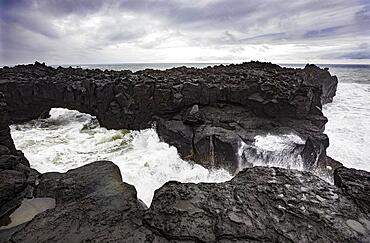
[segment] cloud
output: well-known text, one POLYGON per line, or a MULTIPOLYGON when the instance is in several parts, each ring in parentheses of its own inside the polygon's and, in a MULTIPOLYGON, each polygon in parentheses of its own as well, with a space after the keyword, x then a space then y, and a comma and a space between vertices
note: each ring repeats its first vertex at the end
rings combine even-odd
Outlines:
POLYGON ((155 62, 228 61, 259 59, 271 61, 297 61, 302 62, 328 59, 332 60, 369 60, 368 48, 357 49, 363 43, 370 43, 370 2, 366 0, 298 0, 294 1, 272 0, 190 0, 186 1, 174 0, 64 0, 0 0, 0 64, 12 64, 26 62, 32 62, 37 59, 51 64, 58 63, 139 62, 155 62))
POLYGON ((304 38, 311 38, 326 37, 335 35, 338 31, 344 28, 344 26, 337 26, 333 27, 330 27, 322 29, 317 30, 313 30, 309 31, 304 34, 304 38))
POLYGON ((348 59, 360 59, 358 60, 365 59, 370 59, 370 52, 369 50, 366 52, 362 51, 362 52, 359 51, 350 53, 340 56, 341 58, 348 59))
POLYGON ((335 53, 331 53, 325 56, 325 57, 329 58, 340 59, 359 60, 370 60, 370 42, 368 43, 362 43, 352 48, 345 49, 339 50, 335 53))

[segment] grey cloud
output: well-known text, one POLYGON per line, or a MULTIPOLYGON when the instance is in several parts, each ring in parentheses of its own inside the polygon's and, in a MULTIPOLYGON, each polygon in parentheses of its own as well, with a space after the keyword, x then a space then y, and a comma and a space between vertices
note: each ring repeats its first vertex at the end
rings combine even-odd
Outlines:
POLYGON ((8 11, 17 10, 15 11, 30 10, 40 12, 47 16, 62 16, 71 14, 75 14, 80 15, 92 13, 97 11, 103 7, 109 1, 91 0, 37 0, 2 0, 1 4, 2 8, 8 11))
POLYGON ((370 43, 362 43, 357 47, 351 50, 347 53, 340 55, 339 58, 350 59, 360 59, 358 60, 365 59, 370 59, 370 43))
POLYGON ((109 33, 108 37, 107 37, 109 41, 114 42, 123 42, 132 40, 144 35, 145 32, 135 32, 127 31, 123 30, 123 31, 115 33, 116 32, 110 33, 109 33))
POLYGON ((288 34, 284 32, 272 33, 261 35, 254 36, 246 38, 239 38, 232 34, 228 31, 226 31, 219 37, 213 38, 208 40, 213 44, 234 45, 253 44, 257 44, 270 43, 279 41, 284 40, 289 38, 288 34))
POLYGON ((242 43, 264 43, 268 41, 272 42, 277 41, 284 40, 289 38, 289 35, 285 32, 280 32, 276 33, 271 33, 262 35, 258 35, 253 37, 247 38, 241 40, 242 43))
POLYGON ((370 21, 370 3, 369 1, 366 5, 361 8, 361 10, 357 11, 355 15, 355 16, 357 23, 358 24, 364 27, 368 27, 366 28, 369 29, 370 21))
MULTIPOLYGON (((260 51, 268 52, 269 45, 283 44, 302 45, 313 46, 312 41, 324 40, 328 43, 336 44, 342 38, 365 38, 370 36, 370 2, 366 0, 299 0, 295 1, 271 0, 218 0, 205 2, 157 0, 64 0, 0 0, 0 7, 2 63, 17 62, 24 56, 41 55, 47 59, 59 55, 63 58, 63 51, 56 48, 64 45, 71 49, 76 45, 74 55, 87 55, 96 50, 104 51, 107 46, 128 43, 138 50, 149 50, 165 48, 162 44, 169 40, 179 40, 191 47, 201 47, 212 48, 216 51, 227 46, 230 54, 222 56, 228 60, 235 57, 235 53, 242 53, 245 46, 253 44, 263 45, 260 51), (109 17, 113 20, 107 22, 101 21, 94 22, 93 31, 81 25, 80 21, 88 21, 91 16, 109 17), (62 23, 66 20, 71 21, 72 25, 62 23), (146 38, 151 35, 155 37, 146 38)), ((341 49, 336 53, 327 55, 338 58, 363 58, 368 59, 366 48, 356 50, 354 44, 345 53, 341 49)))
POLYGON ((317 30, 313 30, 309 31, 304 34, 304 38, 312 38, 325 37, 334 35, 339 30, 343 29, 345 27, 343 26, 333 26, 335 27, 330 27, 322 29, 317 30))
POLYGON ((345 54, 340 56, 340 58, 347 59, 356 59, 360 60, 365 59, 370 59, 370 50, 366 51, 368 52, 364 51, 361 51, 349 53, 345 54))
POLYGON ((365 60, 369 59, 370 61, 370 42, 368 43, 362 43, 349 49, 339 50, 335 51, 337 52, 328 53, 322 56, 323 58, 336 59, 365 60))

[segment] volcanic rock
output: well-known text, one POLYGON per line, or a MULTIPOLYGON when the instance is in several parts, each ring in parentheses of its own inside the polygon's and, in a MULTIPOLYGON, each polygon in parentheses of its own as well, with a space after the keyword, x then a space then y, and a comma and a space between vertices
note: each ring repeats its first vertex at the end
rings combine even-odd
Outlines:
MULTIPOLYGON (((230 181, 222 183, 183 183, 172 181, 167 183, 156 191, 151 205, 148 209, 136 196, 135 187, 122 182, 118 167, 111 162, 105 161, 98 161, 64 173, 44 173, 36 190, 36 196, 56 198, 56 207, 39 214, 28 223, 6 231, 0 231, 0 236, 6 236, 13 242, 187 242, 368 242, 370 238, 370 216, 358 205, 366 205, 369 195, 365 193, 364 197, 353 198, 352 191, 345 191, 327 183, 309 172, 270 167, 255 167, 243 170, 230 181)), ((357 181, 349 175, 356 172, 352 170, 347 170, 346 185, 357 181)), ((364 172, 361 179, 370 180, 370 173, 364 172)))
POLYGON ((126 71, 91 70, 78 68, 54 68, 38 63, 34 65, 20 65, 10 68, 0 68, 0 91, 4 92, 9 103, 11 122, 22 122, 47 117, 50 109, 54 107, 73 109, 96 116, 101 126, 117 129, 138 129, 151 128, 155 122, 158 134, 164 141, 176 147, 183 158, 192 160, 205 166, 226 168, 234 173, 242 168, 249 161, 242 161, 238 155, 240 144, 246 143, 252 146, 254 141, 254 135, 281 132, 296 134, 309 143, 305 149, 299 148, 307 168, 318 166, 326 158, 327 136, 323 134, 324 126, 327 121, 321 111, 322 104, 331 101, 335 94, 337 78, 325 70, 313 65, 308 65, 303 69, 284 68, 270 63, 250 62, 241 64, 222 65, 200 69, 181 67, 162 71, 148 69, 136 72, 126 71))
POLYGON ((345 194, 352 198, 352 199, 356 204, 365 214, 370 215, 370 181, 369 172, 361 170, 351 169, 343 167, 340 167, 335 170, 334 175, 334 181, 335 185, 342 189, 345 194))
POLYGON ((108 161, 98 161, 67 172, 63 174, 59 173, 46 173, 41 176, 40 181, 35 193, 36 197, 51 197, 56 199, 56 207, 39 214, 33 218, 30 222, 17 229, 10 238, 11 242, 116 242, 164 242, 162 237, 156 235, 150 230, 143 226, 142 218, 146 207, 142 202, 137 199, 135 188, 129 184, 123 183, 119 169, 116 165, 108 161))
MULTIPOLYGON (((223 183, 203 183, 195 184, 189 183, 169 182, 155 192, 154 198, 151 206, 144 216, 144 220, 154 229, 170 238, 178 240, 189 240, 193 242, 366 242, 370 240, 370 215, 362 211, 351 197, 343 193, 337 188, 328 184, 324 181, 310 173, 278 168, 255 167, 244 170, 237 175, 231 181, 223 183)), ((367 203, 362 199, 369 198, 368 195, 358 199, 363 203, 367 203)), ((364 176, 369 179, 370 173, 365 173, 364 176)))
POLYGON ((29 163, 21 151, 17 151, 11 136, 8 124, 8 114, 7 105, 4 98, 4 94, 0 93, 0 218, 11 211, 18 206, 19 206, 23 198, 31 188, 28 186, 30 182, 27 180, 30 173, 29 163))
POLYGON ((184 120, 183 118, 183 123, 187 125, 191 125, 191 126, 203 124, 205 121, 204 115, 200 110, 198 105, 193 105, 193 106, 185 115, 184 120))

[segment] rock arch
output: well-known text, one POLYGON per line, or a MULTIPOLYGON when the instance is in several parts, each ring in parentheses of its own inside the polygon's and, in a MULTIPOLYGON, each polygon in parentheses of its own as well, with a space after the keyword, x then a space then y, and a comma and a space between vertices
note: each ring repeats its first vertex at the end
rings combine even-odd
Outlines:
POLYGON ((335 94, 338 79, 325 70, 313 65, 308 65, 303 69, 284 68, 270 63, 251 62, 235 65, 208 67, 203 69, 180 67, 162 71, 149 69, 136 72, 127 71, 90 70, 78 68, 53 68, 37 62, 32 65, 21 65, 10 68, 6 67, 0 69, 0 91, 5 94, 9 107, 9 117, 12 122, 22 122, 46 116, 52 107, 60 107, 76 110, 96 116, 101 126, 109 128, 143 129, 150 127, 154 122, 161 138, 168 143, 175 146, 183 158, 191 159, 207 167, 223 167, 235 172, 240 164, 238 153, 241 141, 251 143, 255 134, 288 132, 295 133, 302 137, 307 143, 301 149, 301 154, 307 167, 317 166, 317 160, 326 161, 326 148, 329 144, 327 136, 323 132, 327 120, 321 111, 322 104, 331 101, 335 94))

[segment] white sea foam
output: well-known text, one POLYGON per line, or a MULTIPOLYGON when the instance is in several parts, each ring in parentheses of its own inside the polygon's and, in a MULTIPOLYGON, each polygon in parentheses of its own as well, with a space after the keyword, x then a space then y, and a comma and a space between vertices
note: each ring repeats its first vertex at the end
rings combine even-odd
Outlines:
POLYGON ((296 144, 304 144, 305 142, 302 138, 294 134, 284 134, 277 136, 279 135, 266 134, 268 135, 259 135, 255 136, 255 146, 262 150, 267 151, 275 152, 277 151, 290 150, 294 149, 296 144))
MULTIPOLYGON (((176 148, 160 141, 155 129, 147 129, 140 131, 110 130, 100 127, 96 119, 90 115, 55 107, 51 112, 51 117, 43 120, 35 120, 24 124, 12 125, 11 130, 17 148, 22 150, 30 162, 32 167, 43 173, 54 171, 63 172, 97 160, 110 160, 119 166, 124 181, 135 186, 139 197, 149 206, 155 190, 168 181, 173 180, 184 182, 222 182, 233 178, 226 170, 209 170, 199 165, 190 163, 181 159, 178 154, 176 148)), ((293 152, 296 144, 305 143, 298 135, 290 134, 280 136, 268 134, 256 136, 252 154, 247 146, 241 147, 239 154, 244 156, 252 165, 275 166, 286 168, 302 169, 302 163, 299 154, 293 152)))
POLYGON ((97 160, 110 160, 119 166, 124 181, 135 186, 139 197, 149 206, 155 190, 168 181, 173 180, 184 182, 221 182, 231 179, 231 175, 226 170, 214 170, 210 171, 199 165, 186 162, 179 157, 176 148, 160 141, 154 129, 148 129, 140 131, 110 130, 99 127, 94 117, 74 111, 58 108, 52 110, 50 119, 34 121, 24 124, 11 126, 12 134, 18 149, 22 150, 30 162, 32 167, 41 172, 47 172, 54 171, 63 172, 97 160))
POLYGON ((241 169, 247 166, 270 166, 293 169, 303 170, 304 168, 302 159, 300 154, 300 150, 296 148, 305 143, 305 142, 302 138, 295 134, 282 134, 278 135, 270 134, 266 134, 264 135, 258 135, 254 137, 254 142, 251 144, 241 143, 238 153, 241 158, 240 161, 240 167, 241 169))
POLYGON ((370 171, 370 84, 362 83, 339 83, 336 97, 334 99, 333 103, 328 104, 323 107, 324 114, 329 120, 326 126, 325 132, 329 137, 330 145, 327 151, 328 155, 341 162, 348 167, 370 171))

